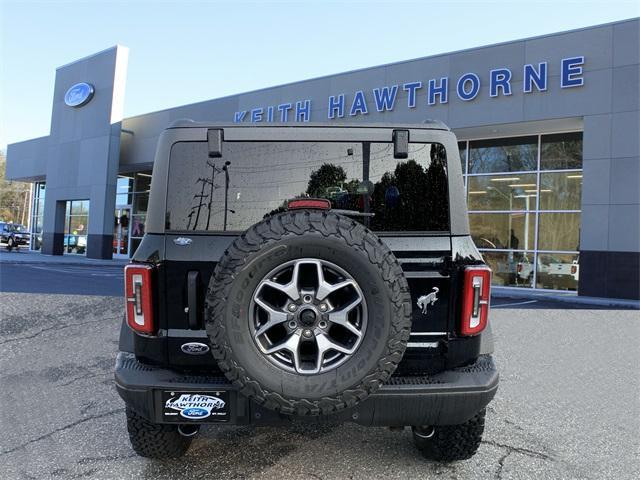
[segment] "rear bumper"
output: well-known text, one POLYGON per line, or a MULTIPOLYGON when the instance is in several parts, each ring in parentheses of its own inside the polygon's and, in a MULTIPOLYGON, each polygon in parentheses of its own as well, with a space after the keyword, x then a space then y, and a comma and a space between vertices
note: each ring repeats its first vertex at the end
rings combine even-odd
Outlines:
POLYGON ((358 406, 329 416, 306 418, 286 416, 262 407, 237 392, 223 375, 188 374, 151 366, 138 362, 132 353, 119 352, 116 362, 115 380, 118 392, 128 406, 147 419, 156 423, 221 423, 212 421, 194 420, 177 417, 168 417, 163 413, 166 397, 174 392, 186 392, 205 395, 218 395, 222 392, 228 404, 228 412, 223 423, 234 425, 257 424, 273 425, 290 424, 293 420, 319 422, 349 421, 370 426, 443 425, 463 423, 472 417, 492 400, 498 388, 498 374, 491 355, 481 355, 475 364, 428 376, 394 377, 358 406))

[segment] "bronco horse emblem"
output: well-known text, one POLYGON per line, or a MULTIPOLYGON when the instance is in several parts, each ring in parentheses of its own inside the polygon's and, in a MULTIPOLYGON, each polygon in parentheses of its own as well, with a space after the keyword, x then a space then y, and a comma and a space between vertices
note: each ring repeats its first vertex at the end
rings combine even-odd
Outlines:
POLYGON ((440 291, 438 287, 433 287, 432 292, 426 295, 419 297, 417 301, 417 305, 421 308, 422 314, 426 314, 428 305, 434 305, 438 299, 436 294, 440 291))

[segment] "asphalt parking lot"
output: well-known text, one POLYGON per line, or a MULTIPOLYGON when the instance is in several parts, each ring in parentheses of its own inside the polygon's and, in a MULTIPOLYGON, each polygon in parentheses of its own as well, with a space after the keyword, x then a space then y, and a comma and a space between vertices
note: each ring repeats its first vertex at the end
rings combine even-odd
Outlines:
POLYGON ((0 406, 0 462, 3 478, 249 478, 272 479, 305 478, 438 478, 639 479, 640 379, 636 371, 640 362, 640 315, 638 311, 587 308, 571 304, 502 298, 495 300, 492 317, 501 382, 498 394, 488 410, 485 439, 477 455, 469 461, 448 465, 433 464, 422 459, 412 445, 409 428, 402 432, 351 425, 297 426, 293 429, 208 427, 202 431, 183 460, 153 461, 137 457, 128 446, 123 405, 113 386, 113 371, 122 306, 120 299, 109 295, 121 292, 120 276, 91 277, 92 268, 72 274, 50 270, 41 274, 52 287, 44 288, 36 277, 19 292, 15 282, 8 288, 5 264, 0 266, 0 406), (42 293, 66 281, 85 283, 102 277, 101 295, 72 295, 68 293, 42 293))
POLYGON ((110 266, 99 265, 99 267, 69 264, 19 263, 2 263, 0 267, 0 291, 7 292, 49 293, 62 294, 113 296, 121 295, 124 290, 123 275, 123 269, 122 265, 110 266))

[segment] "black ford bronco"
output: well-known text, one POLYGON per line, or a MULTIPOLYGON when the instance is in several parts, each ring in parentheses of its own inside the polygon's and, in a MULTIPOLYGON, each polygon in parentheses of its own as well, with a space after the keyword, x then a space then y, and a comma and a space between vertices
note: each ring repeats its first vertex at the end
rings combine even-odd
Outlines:
POLYGON ((368 426, 412 427, 417 447, 431 460, 452 461, 470 458, 481 444, 486 407, 497 391, 498 375, 491 354, 494 347, 488 322, 491 274, 470 237, 457 140, 444 124, 339 126, 322 124, 284 125, 202 124, 184 120, 176 122, 161 135, 154 163, 145 235, 125 273, 126 317, 122 327, 115 376, 118 392, 125 401, 128 430, 133 449, 142 456, 163 458, 183 455, 202 424, 247 425, 290 425, 294 422, 354 422, 368 426))

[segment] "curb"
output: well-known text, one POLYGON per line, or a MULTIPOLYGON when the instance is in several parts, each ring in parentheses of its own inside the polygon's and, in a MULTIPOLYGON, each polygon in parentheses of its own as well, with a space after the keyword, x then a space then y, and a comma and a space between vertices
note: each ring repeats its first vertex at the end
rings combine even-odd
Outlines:
MULTIPOLYGON (((0 266, 5 264, 9 265, 19 265, 23 264, 28 265, 49 265, 72 266, 124 266, 130 262, 125 259, 115 259, 111 260, 97 259, 88 259, 84 257, 75 260, 73 259, 57 259, 61 257, 47 258, 47 256, 38 255, 37 257, 31 254, 27 254, 21 257, 13 257, 14 254, 0 254, 0 266)), ((16 254, 20 256, 25 254, 16 254)))
POLYGON ((546 300, 569 303, 601 306, 624 307, 640 310, 640 300, 596 297, 581 296, 574 293, 544 292, 531 290, 528 291, 523 289, 499 287, 492 287, 492 297, 499 298, 517 298, 537 300, 546 300))
POLYGON ((129 263, 127 262, 101 263, 72 262, 57 262, 35 261, 10 261, 0 260, 0 266, 5 265, 42 265, 57 266, 55 265, 64 266, 85 266, 90 267, 92 266, 123 267, 129 263))

